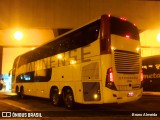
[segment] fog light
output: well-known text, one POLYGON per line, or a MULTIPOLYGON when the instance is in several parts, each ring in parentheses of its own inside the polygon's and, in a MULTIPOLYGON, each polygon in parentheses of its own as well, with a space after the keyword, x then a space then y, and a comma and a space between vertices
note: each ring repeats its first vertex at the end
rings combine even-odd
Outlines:
POLYGON ((98 94, 94 94, 93 98, 94 96, 94 99, 98 99, 98 94))

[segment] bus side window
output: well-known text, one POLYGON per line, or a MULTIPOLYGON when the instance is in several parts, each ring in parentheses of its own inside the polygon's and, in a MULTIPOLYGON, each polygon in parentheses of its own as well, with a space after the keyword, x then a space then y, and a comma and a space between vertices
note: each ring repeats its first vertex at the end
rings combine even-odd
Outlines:
POLYGON ((147 68, 147 66, 142 66, 143 73, 146 74, 147 68))
POLYGON ((51 68, 49 69, 44 69, 35 71, 34 77, 34 81, 37 82, 46 82, 50 80, 51 78, 52 73, 52 69, 51 68))
POLYGON ((157 69, 155 65, 154 64, 152 69, 154 74, 155 73, 157 72, 157 69))
POLYGON ((148 65, 147 68, 147 73, 149 73, 147 74, 152 73, 152 65, 148 65))
POLYGON ((160 64, 156 64, 155 67, 156 65, 157 70, 160 70, 160 64))
POLYGON ((144 74, 145 73, 146 73, 147 68, 146 70, 146 68, 142 68, 144 74))

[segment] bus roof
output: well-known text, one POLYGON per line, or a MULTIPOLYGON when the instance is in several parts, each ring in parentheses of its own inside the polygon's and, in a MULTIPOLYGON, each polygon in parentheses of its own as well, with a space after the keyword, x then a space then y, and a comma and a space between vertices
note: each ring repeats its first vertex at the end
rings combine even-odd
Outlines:
MULTIPOLYGON (((45 43, 44 43, 41 45, 40 45, 33 50, 28 51, 16 57, 20 57, 24 55, 32 52, 35 51, 40 48, 43 47, 43 46, 48 44, 59 39, 59 38, 63 38, 62 37, 71 33, 89 24, 95 21, 100 19, 101 18, 98 18, 94 19, 82 25, 77 27, 77 28, 72 29, 56 37, 50 40, 45 43)), ((114 17, 113 15, 112 17, 114 17)))
MULTIPOLYGON (((56 41, 56 43, 58 39, 62 38, 62 37, 71 33, 89 24, 96 21, 96 20, 100 20, 100 16, 99 18, 94 19, 85 24, 84 24, 80 26, 65 33, 53 39, 52 39, 45 43, 37 47, 33 50, 28 51, 18 56, 20 57, 34 52, 35 51, 39 51, 40 48, 43 48, 43 46, 46 46, 51 43, 56 41)), ((122 19, 119 17, 113 16, 109 14, 103 14, 110 17, 122 19)), ((132 24, 130 21, 126 20, 123 21, 125 21, 132 24)))
POLYGON ((142 65, 156 64, 160 64, 160 55, 155 55, 153 56, 143 57, 142 60, 142 65))

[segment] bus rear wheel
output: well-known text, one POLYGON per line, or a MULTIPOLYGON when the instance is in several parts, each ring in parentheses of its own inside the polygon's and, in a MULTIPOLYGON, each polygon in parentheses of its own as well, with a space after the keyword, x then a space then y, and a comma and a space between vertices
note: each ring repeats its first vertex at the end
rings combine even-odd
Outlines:
POLYGON ((16 90, 15 91, 18 97, 19 97, 19 88, 20 87, 16 86, 16 90))
POLYGON ((24 88, 22 86, 20 89, 20 93, 19 94, 20 98, 22 98, 23 100, 24 96, 24 88))
POLYGON ((64 96, 63 97, 65 98, 63 98, 65 106, 67 109, 73 109, 75 107, 75 103, 73 93, 71 89, 68 89, 64 91, 64 96))
POLYGON ((58 93, 58 89, 54 89, 51 91, 50 100, 51 98, 51 103, 55 106, 60 106, 61 102, 61 98, 59 94, 58 93))

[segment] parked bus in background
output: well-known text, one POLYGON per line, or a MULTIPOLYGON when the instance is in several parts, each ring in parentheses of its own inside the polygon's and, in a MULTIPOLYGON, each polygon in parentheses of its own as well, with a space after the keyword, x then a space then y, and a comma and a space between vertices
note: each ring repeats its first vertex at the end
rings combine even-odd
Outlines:
POLYGON ((144 78, 143 85, 143 89, 145 94, 158 94, 160 95, 159 91, 160 93, 160 55, 156 55, 154 56, 144 57, 142 60, 142 66, 144 78))
POLYGON ((102 15, 101 17, 79 28, 66 33, 51 41, 33 50, 23 54, 17 57, 14 62, 12 72, 12 90, 22 97, 26 95, 41 97, 46 98, 50 98, 54 106, 58 105, 63 101, 66 108, 70 109, 74 107, 75 103, 88 104, 118 103, 123 103, 138 100, 142 95, 142 81, 141 68, 140 45, 139 34, 138 30, 136 26, 125 19, 121 18, 114 17, 110 15, 102 15))

